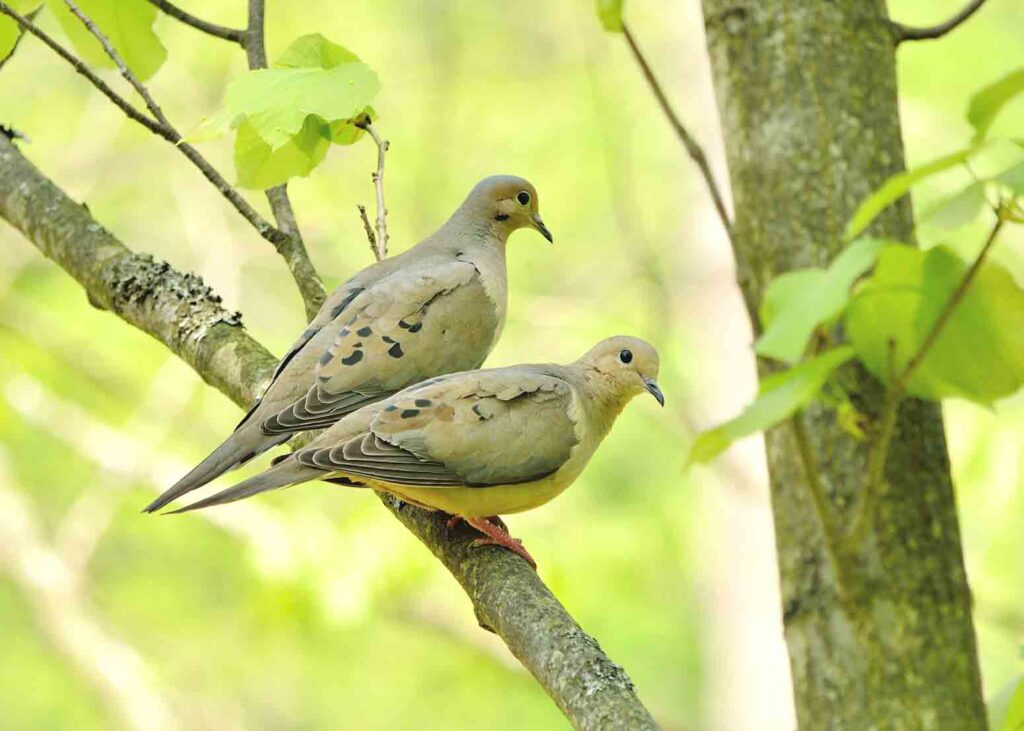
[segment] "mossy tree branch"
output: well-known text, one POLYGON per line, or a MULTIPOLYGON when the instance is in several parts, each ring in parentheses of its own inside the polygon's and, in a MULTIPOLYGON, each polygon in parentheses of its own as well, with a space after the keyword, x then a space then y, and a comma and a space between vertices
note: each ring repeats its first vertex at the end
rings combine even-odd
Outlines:
MULTIPOLYGON (((73 201, 22 155, 8 138, 0 134, 0 216, 21 232, 27 239, 80 283, 92 304, 110 311, 161 342, 242 408, 246 408, 267 384, 276 359, 243 329, 239 314, 226 311, 220 300, 199 277, 177 271, 147 255, 132 252, 94 220, 85 207, 73 201)), ((634 731, 658 728, 641 703, 626 673, 603 653, 595 640, 585 633, 523 560, 495 547, 473 549, 470 545, 477 534, 465 527, 449 531, 443 518, 382 495, 383 502, 442 562, 468 593, 481 625, 496 632, 578 729, 620 729, 634 731)))

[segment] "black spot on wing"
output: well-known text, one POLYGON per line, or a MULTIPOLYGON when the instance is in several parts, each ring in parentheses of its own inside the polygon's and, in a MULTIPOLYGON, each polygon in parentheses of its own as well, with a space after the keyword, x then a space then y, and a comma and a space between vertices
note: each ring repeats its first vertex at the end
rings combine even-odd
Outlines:
POLYGON ((332 353, 328 350, 321 355, 319 361, 319 365, 323 366, 327 365, 333 357, 332 353))
POLYGON ((391 404, 386 407, 385 406, 385 411, 392 412, 397 410, 398 408, 395 404, 391 404))
POLYGON ((409 327, 409 333, 415 333, 419 332, 422 328, 422 321, 416 323, 409 327))
POLYGON ((414 406, 423 408, 428 407, 432 405, 432 401, 430 399, 422 398, 417 398, 414 402, 414 406))
POLYGON ((403 319, 402 319, 398 321, 398 326, 403 329, 408 329, 410 328, 410 324, 408 323, 403 319))
POLYGON ((357 330, 357 335, 361 337, 369 337, 372 333, 372 328, 368 326, 365 326, 357 330))
POLYGON ((389 347, 388 353, 391 357, 398 358, 403 357, 404 353, 402 349, 401 344, 396 342, 390 349, 389 347))
POLYGON ((406 409, 399 415, 404 419, 412 418, 419 415, 420 411, 419 409, 406 409))
POLYGON ((360 350, 354 350, 350 355, 345 358, 341 360, 342 364, 349 366, 354 365, 363 359, 363 352, 360 350))
POLYGON ((480 409, 480 404, 476 404, 472 406, 472 410, 477 416, 479 421, 484 421, 489 420, 490 416, 483 413, 480 409))
POLYGON ((382 338, 383 342, 390 344, 397 342, 392 338, 388 336, 384 335, 382 338))

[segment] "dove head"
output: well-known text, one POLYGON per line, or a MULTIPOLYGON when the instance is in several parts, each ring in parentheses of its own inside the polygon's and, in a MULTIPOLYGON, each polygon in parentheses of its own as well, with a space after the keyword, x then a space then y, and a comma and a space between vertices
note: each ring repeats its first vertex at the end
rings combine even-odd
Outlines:
POLYGON ((550 242, 554 242, 552 235, 545 225, 539 212, 537 191, 531 183, 520 177, 505 175, 497 175, 483 179, 474 187, 455 216, 468 217, 477 225, 482 224, 503 243, 513 231, 522 228, 534 228, 550 242))
POLYGON ((623 404, 636 395, 645 392, 649 393, 664 407, 664 397, 658 385, 659 357, 655 348, 643 340, 627 336, 616 336, 601 341, 577 361, 582 368, 592 374, 595 389, 612 402, 623 404))

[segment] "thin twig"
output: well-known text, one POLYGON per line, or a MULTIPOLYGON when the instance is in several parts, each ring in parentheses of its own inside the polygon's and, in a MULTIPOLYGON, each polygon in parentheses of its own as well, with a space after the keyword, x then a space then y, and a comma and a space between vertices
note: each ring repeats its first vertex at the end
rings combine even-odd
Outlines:
POLYGON ((845 563, 838 554, 842 544, 837 518, 821 481, 819 467, 799 411, 789 420, 797 444, 798 452, 805 474, 805 482, 812 501, 814 512, 819 522, 823 538, 825 553, 836 582, 837 595, 844 599, 848 596, 851 589, 849 576, 844 569, 845 563))
POLYGON ((375 187, 377 207, 376 228, 376 247, 375 251, 377 260, 381 261, 387 257, 389 238, 386 219, 387 213, 384 196, 384 176, 385 154, 389 148, 389 141, 381 138, 368 118, 368 117, 355 123, 359 127, 368 132, 378 147, 377 168, 372 174, 372 179, 375 187))
POLYGON ((971 0, 964 8, 946 21, 937 25, 928 27, 912 27, 893 21, 891 23, 897 44, 910 40, 929 40, 941 38, 958 27, 967 20, 985 4, 986 0, 971 0))
POLYGON ((357 206, 364 228, 371 250, 375 257, 380 261, 379 254, 376 243, 376 237, 367 215, 366 207, 359 203, 357 206))
POLYGON ((116 92, 93 72, 79 59, 62 46, 50 36, 41 30, 28 18, 21 15, 5 2, 0 0, 0 13, 8 16, 15 20, 24 31, 31 33, 73 67, 76 72, 83 76, 105 96, 126 114, 131 119, 144 126, 152 132, 167 139, 167 130, 158 122, 152 119, 147 115, 140 112, 130 103, 116 92))
MULTIPOLYGON (((282 244, 285 250, 281 252, 299 286, 305 304, 307 320, 312 321, 326 297, 326 293, 320 277, 308 255, 287 190, 287 183, 266 190, 265 194, 278 227, 289 239, 282 244)), ((268 67, 265 46, 265 0, 248 0, 248 22, 242 42, 250 71, 268 67)))
MULTIPOLYGON (((897 377, 891 378, 883 400, 877 437, 869 453, 866 485, 859 508, 849 530, 847 540, 852 546, 859 546, 864 538, 873 518, 874 507, 881 487, 891 441, 895 432, 899 408, 909 383, 915 373, 946 326, 953 313, 962 300, 985 260, 1006 220, 1002 206, 996 208, 997 220, 981 250, 957 287, 943 306, 942 310, 918 349, 897 377)), ((894 353, 895 344, 890 342, 890 353, 894 353)))
MULTIPOLYGON (((0 70, 12 58, 18 49, 25 34, 25 27, 20 25, 19 24, 18 34, 10 51, 2 58, 0 58, 0 70)), ((28 20, 34 20, 40 11, 41 10, 41 6, 34 9, 25 16, 28 20)))
POLYGON ((230 28, 203 20, 179 8, 167 0, 147 0, 152 4, 167 14, 185 24, 212 36, 244 45, 245 35, 245 30, 230 28))
POLYGON ((623 32, 627 42, 647 82, 666 116, 689 155, 697 165, 706 183, 713 200, 714 205, 728 236, 732 239, 732 224, 721 192, 715 180, 703 149, 685 127, 673 109, 647 61, 638 46, 627 25, 623 22, 623 32))
POLYGON ((26 31, 34 35, 70 65, 130 118, 173 145, 188 158, 265 240, 269 241, 286 261, 306 305, 307 312, 315 313, 324 299, 322 286, 303 247, 298 250, 295 237, 283 230, 276 228, 260 215, 216 169, 191 145, 182 141, 180 133, 173 127, 145 88, 127 68, 123 60, 91 20, 80 11, 71 0, 65 0, 70 8, 103 45, 105 50, 125 77, 147 102, 156 119, 140 111, 101 79, 80 60, 26 17, 21 15, 5 2, 0 0, 0 13, 11 17, 26 31))
POLYGON ((78 19, 84 24, 87 29, 99 42, 108 56, 113 60, 122 75, 141 97, 155 119, 169 129, 174 129, 161 109, 152 97, 147 89, 128 67, 123 59, 110 42, 106 35, 96 26, 89 16, 85 15, 73 0, 64 0, 65 4, 78 19))

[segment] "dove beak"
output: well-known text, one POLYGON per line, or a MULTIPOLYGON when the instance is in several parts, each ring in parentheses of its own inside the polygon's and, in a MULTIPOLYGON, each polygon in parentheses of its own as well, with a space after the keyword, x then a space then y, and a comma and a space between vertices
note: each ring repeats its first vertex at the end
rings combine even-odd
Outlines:
POLYGON ((532 219, 535 228, 551 243, 553 243, 553 235, 543 222, 543 220, 539 214, 533 214, 532 219))
POLYGON ((652 378, 644 378, 643 380, 647 391, 655 398, 663 408, 665 404, 665 399, 664 395, 656 381, 652 378))

